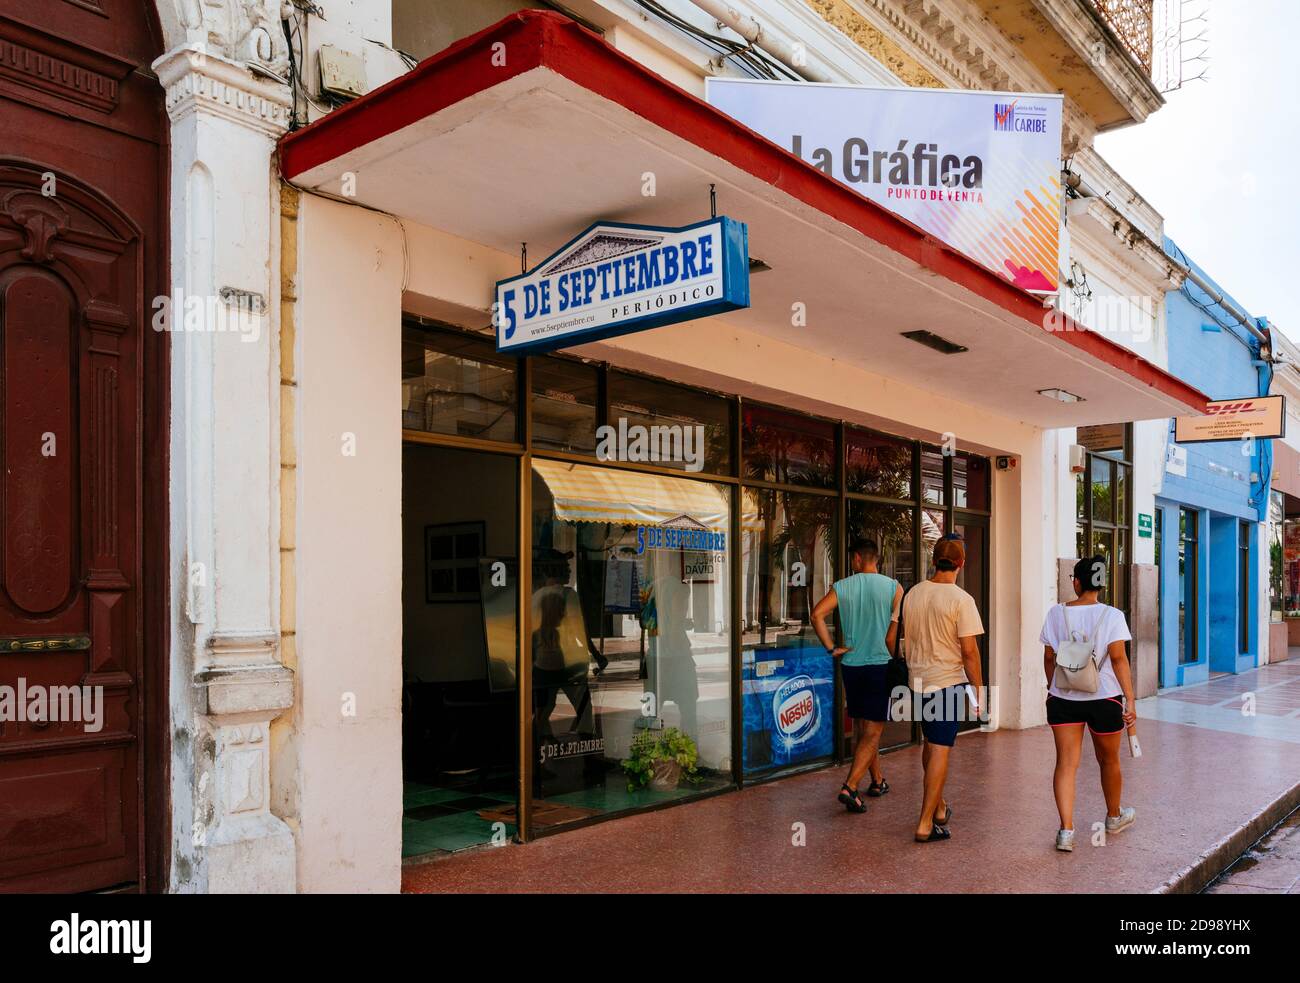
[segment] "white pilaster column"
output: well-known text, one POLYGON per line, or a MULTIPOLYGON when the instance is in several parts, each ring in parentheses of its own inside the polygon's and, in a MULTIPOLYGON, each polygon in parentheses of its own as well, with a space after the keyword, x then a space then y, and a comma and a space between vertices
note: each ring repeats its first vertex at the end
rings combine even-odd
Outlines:
MULTIPOLYGON (((171 465, 173 613, 172 693, 173 733, 173 890, 278 893, 296 890, 295 853, 292 830, 270 811, 269 723, 293 703, 293 674, 278 661, 279 372, 278 367, 278 194, 272 159, 276 141, 289 125, 289 87, 238 58, 275 55, 262 34, 250 28, 216 54, 212 49, 213 32, 200 23, 186 26, 205 40, 170 52, 155 63, 171 122, 171 293, 165 326, 171 331, 171 465)), ((241 11, 260 5, 243 0, 241 11)))

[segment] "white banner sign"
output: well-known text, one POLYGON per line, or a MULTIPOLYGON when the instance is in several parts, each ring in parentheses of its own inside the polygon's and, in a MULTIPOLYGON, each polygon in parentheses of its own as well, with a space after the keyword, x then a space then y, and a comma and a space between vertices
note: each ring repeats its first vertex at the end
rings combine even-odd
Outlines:
POLYGON ((1026 290, 1037 293, 1055 293, 1059 280, 1060 183, 1063 97, 1058 94, 991 93, 941 89, 887 88, 772 81, 707 78, 706 101, 760 134, 1026 290))

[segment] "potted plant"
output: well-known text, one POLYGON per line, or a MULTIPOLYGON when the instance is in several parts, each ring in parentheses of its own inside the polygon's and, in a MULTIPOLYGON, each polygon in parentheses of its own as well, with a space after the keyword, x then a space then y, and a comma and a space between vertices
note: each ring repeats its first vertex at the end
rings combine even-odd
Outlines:
POLYGON ((629 756, 620 763, 628 779, 629 792, 646 786, 656 791, 670 791, 677 788, 683 776, 692 784, 700 781, 697 772, 698 749, 693 739, 677 728, 672 727, 661 730, 642 730, 632 740, 629 756))

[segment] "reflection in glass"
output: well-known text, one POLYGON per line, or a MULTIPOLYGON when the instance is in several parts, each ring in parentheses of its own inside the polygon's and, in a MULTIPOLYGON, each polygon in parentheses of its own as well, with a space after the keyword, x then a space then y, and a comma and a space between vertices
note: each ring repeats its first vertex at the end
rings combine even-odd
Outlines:
POLYGON ((657 458, 651 462, 666 467, 719 474, 731 474, 731 407, 726 399, 669 383, 611 370, 608 377, 609 397, 609 424, 617 429, 643 427, 675 428, 664 432, 672 434, 675 440, 668 442, 674 451, 665 459, 657 458), (699 467, 686 460, 677 448, 689 448, 699 467))
POLYGON ((744 714, 744 764, 746 772, 759 772, 828 757, 833 751, 834 660, 826 653, 811 627, 810 610, 834 583, 834 532, 837 501, 834 497, 746 488, 743 494, 742 686, 744 714))
POLYGON ((565 358, 540 357, 533 360, 532 371, 532 432, 534 447, 576 453, 592 453, 596 446, 597 411, 599 367, 565 358))
POLYGON ((860 538, 872 539, 877 543, 880 551, 879 571, 901 583, 906 591, 917 582, 913 553, 913 508, 850 500, 847 504, 847 519, 846 542, 851 543, 860 538))
POLYGON ((410 324, 402 328, 402 425, 404 429, 510 442, 516 439, 517 392, 516 359, 498 355, 489 340, 463 333, 421 329, 410 324))
POLYGON ((921 455, 921 473, 922 501, 927 504, 946 505, 945 492, 944 465, 944 455, 937 450, 923 449, 921 455))
POLYGON ((747 405, 743 408, 743 453, 745 477, 794 485, 829 488, 836 485, 835 446, 835 425, 829 422, 763 406, 747 405))
POLYGON ((590 466, 535 460, 533 483, 534 600, 533 606, 535 822, 543 828, 606 813, 634 809, 730 783, 730 679, 729 566, 732 554, 728 531, 730 488, 710 483, 590 466), (695 775, 670 768, 632 791, 622 763, 634 757, 634 738, 640 746, 670 737, 670 728, 683 733, 698 756, 695 775))
POLYGON ((911 499, 913 495, 913 456, 914 446, 912 442, 853 428, 846 428, 846 488, 851 492, 901 499, 911 499))
POLYGON ((929 509, 923 509, 921 513, 921 524, 922 528, 921 539, 922 562, 925 573, 925 578, 932 576, 935 571, 933 564, 933 550, 936 543, 946 534, 946 514, 943 510, 929 509))
POLYGON ((1091 462, 1092 512, 1091 516, 1094 521, 1114 522, 1112 484, 1112 462, 1100 457, 1092 457, 1091 462))
POLYGON ((1285 524, 1283 496, 1281 492, 1271 491, 1269 499, 1269 551, 1270 561, 1269 594, 1270 622, 1281 623, 1284 616, 1284 529, 1285 524))
MULTIPOLYGON (((879 572, 898 581, 906 591, 917 582, 913 545, 915 509, 910 507, 877 504, 850 499, 847 504, 846 546, 859 539, 870 539, 876 542, 880 551, 879 572)), ((912 738, 912 726, 909 722, 891 721, 886 724, 881 739, 881 747, 893 747, 908 743, 912 738)), ((844 754, 848 755, 852 752, 851 722, 846 718, 844 722, 844 754)))
POLYGON ((953 457, 953 491, 955 505, 959 508, 986 510, 990 508, 989 482, 990 472, 988 459, 977 455, 960 454, 953 457))

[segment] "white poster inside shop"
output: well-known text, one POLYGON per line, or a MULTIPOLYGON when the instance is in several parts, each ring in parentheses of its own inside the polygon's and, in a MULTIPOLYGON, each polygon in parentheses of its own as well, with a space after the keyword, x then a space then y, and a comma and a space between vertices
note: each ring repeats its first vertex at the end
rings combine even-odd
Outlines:
POLYGON ((899 87, 889 88, 760 80, 707 78, 706 101, 773 142, 1028 291, 1046 294, 1057 291, 1059 279, 1061 128, 1063 97, 1058 94, 997 93, 899 87))

